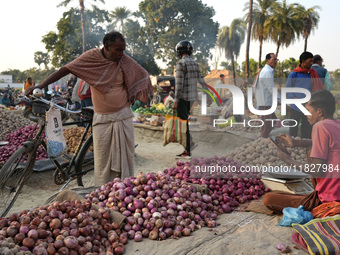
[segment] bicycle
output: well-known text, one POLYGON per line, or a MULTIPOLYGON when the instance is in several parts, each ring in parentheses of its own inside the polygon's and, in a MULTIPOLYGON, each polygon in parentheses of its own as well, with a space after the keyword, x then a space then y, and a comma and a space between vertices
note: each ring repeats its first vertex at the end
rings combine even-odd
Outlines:
MULTIPOLYGON (((27 177, 33 172, 33 168, 36 160, 36 155, 38 147, 42 145, 46 149, 46 142, 41 138, 46 127, 45 114, 41 116, 31 116, 30 119, 36 122, 35 129, 37 131, 33 138, 33 130, 29 139, 18 149, 12 155, 3 166, 0 170, 0 217, 4 217, 13 205, 27 177)), ((72 156, 65 154, 64 157, 68 159, 68 163, 60 164, 56 158, 49 158, 56 168, 56 169, 53 175, 54 181, 57 185, 63 185, 59 192, 65 188, 72 180, 77 179, 77 184, 83 187, 82 176, 94 169, 93 164, 94 161, 93 156, 87 156, 87 153, 93 143, 92 133, 86 140, 85 138, 92 126, 93 107, 83 108, 77 111, 72 111, 56 104, 53 105, 65 112, 81 114, 87 117, 79 121, 64 123, 63 126, 72 125, 82 123, 87 123, 85 130, 75 151, 72 156)), ((51 107, 51 101, 41 98, 34 98, 34 101, 42 102, 51 107)))
POLYGON ((154 91, 152 101, 151 100, 152 104, 157 104, 161 102, 162 100, 161 101, 161 97, 160 93, 164 90, 163 89, 161 86, 155 85, 153 91, 154 91))

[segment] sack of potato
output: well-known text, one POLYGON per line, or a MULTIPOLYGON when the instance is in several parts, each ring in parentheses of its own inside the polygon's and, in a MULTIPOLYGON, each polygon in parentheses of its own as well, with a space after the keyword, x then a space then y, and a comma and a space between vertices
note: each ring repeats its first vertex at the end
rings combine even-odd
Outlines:
MULTIPOLYGON (((64 130, 64 134, 68 149, 67 153, 72 154, 74 153, 84 132, 86 128, 82 127, 74 127, 72 128, 66 129, 64 130)), ((92 132, 91 129, 90 129, 86 136, 86 139, 90 136, 92 132)), ((90 151, 93 151, 93 144, 90 148, 90 151)))

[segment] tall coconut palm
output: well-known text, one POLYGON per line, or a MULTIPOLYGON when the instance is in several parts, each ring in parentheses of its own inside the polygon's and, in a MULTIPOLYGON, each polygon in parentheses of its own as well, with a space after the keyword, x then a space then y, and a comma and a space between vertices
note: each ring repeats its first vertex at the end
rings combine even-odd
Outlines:
POLYGON ((114 20, 114 24, 120 23, 121 32, 123 32, 124 26, 124 22, 130 15, 131 17, 131 11, 129 10, 125 7, 117 7, 112 11, 110 13, 110 17, 114 20))
POLYGON ((317 28, 320 17, 317 11, 315 10, 321 10, 321 7, 319 6, 314 6, 310 8, 306 9, 302 6, 301 5, 298 11, 299 11, 299 15, 303 22, 302 34, 304 39, 304 51, 307 51, 307 42, 310 35, 312 31, 314 31, 315 28, 317 28))
POLYGON ((253 4, 253 0, 250 0, 249 3, 249 8, 247 21, 248 25, 247 32, 246 49, 246 67, 245 65, 246 71, 246 81, 248 84, 249 72, 249 57, 250 41, 251 37, 252 23, 252 18, 253 4))
POLYGON ((283 2, 277 2, 273 4, 272 9, 272 13, 268 20, 266 21, 264 26, 265 28, 265 32, 269 35, 271 40, 277 44, 276 56, 278 56, 280 47, 283 46, 287 47, 297 39, 299 38, 303 25, 302 20, 299 16, 299 11, 300 5, 296 3, 290 4, 288 5, 286 0, 283 0, 283 2))
MULTIPOLYGON (((273 5, 277 0, 258 0, 253 4, 252 19, 252 38, 259 41, 259 51, 258 68, 260 68, 262 55, 262 51, 263 43, 267 38, 267 33, 265 32, 264 25, 266 21, 270 17, 271 11, 271 9, 273 5)), ((248 6, 247 2, 245 6, 247 6, 248 6)))
MULTIPOLYGON (((83 41, 83 45, 82 49, 84 53, 86 50, 86 36, 85 21, 85 17, 84 8, 85 10, 84 0, 79 0, 79 7, 81 18, 81 24, 83 41)), ((72 0, 65 0, 59 4, 58 7, 62 6, 66 7, 72 0)), ((104 4, 105 2, 104 0, 97 0, 99 1, 104 4)), ((96 0, 92 0, 95 2, 98 1, 96 0)))
POLYGON ((233 76, 234 80, 234 84, 237 85, 236 82, 235 63, 235 59, 239 56, 241 45, 244 42, 246 30, 245 22, 240 19, 234 19, 231 24, 230 26, 225 26, 219 29, 218 34, 217 45, 220 50, 224 51, 225 54, 225 58, 231 61, 232 65, 233 76))

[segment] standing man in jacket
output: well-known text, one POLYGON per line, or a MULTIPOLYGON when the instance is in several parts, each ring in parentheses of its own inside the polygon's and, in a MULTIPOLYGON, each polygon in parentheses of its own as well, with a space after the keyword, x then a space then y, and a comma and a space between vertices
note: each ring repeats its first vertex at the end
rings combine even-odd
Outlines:
POLYGON ((178 117, 182 119, 187 121, 187 133, 186 131, 187 138, 186 147, 184 151, 180 154, 175 157, 179 158, 191 158, 191 152, 197 145, 193 141, 189 131, 188 119, 190 114, 190 111, 194 103, 198 98, 197 83, 205 84, 202 73, 200 71, 199 66, 195 60, 190 57, 192 53, 193 49, 192 44, 188 41, 185 40, 178 42, 175 48, 177 54, 180 59, 176 65, 176 75, 175 98, 173 109, 174 111, 177 110, 178 117))
POLYGON ((323 60, 321 56, 319 55, 314 55, 313 59, 313 63, 312 67, 317 73, 321 81, 327 90, 330 91, 332 87, 332 86, 329 75, 328 70, 326 69, 322 66, 323 60))
MULTIPOLYGON (((273 99, 273 88, 275 88, 274 77, 274 68, 276 67, 278 59, 274 53, 268 53, 266 56, 266 64, 261 70, 259 74, 258 79, 255 83, 255 96, 257 104, 257 108, 260 110, 267 110, 271 108, 273 99)), ((273 128, 272 121, 265 121, 268 119, 277 119, 277 118, 274 112, 268 115, 262 115, 261 118, 264 123, 261 129, 261 137, 268 138, 270 133, 273 128)))
MULTIPOLYGON (((287 80, 286 87, 294 87, 307 89, 311 93, 317 89, 314 88, 320 87, 325 88, 324 87, 319 78, 316 71, 310 67, 313 65, 313 54, 309 52, 303 52, 299 58, 300 62, 299 66, 292 71, 289 75, 287 80)), ((289 119, 295 120, 296 126, 290 125, 289 134, 294 137, 298 136, 298 131, 300 120, 301 122, 301 138, 305 138, 310 139, 311 137, 312 127, 308 121, 307 117, 302 112, 295 104, 290 104, 290 108, 289 119)), ((290 99, 299 98, 304 98, 305 94, 301 93, 297 93, 287 93, 286 97, 290 99)), ((292 121, 291 124, 294 124, 292 121)))

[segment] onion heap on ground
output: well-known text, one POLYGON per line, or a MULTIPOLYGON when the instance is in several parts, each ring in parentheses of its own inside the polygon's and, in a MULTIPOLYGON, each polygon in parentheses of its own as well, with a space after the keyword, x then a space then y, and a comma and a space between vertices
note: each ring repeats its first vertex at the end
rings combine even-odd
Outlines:
MULTIPOLYGON (((18 148, 22 146, 22 143, 26 141, 30 137, 34 137, 35 134, 38 129, 39 128, 34 125, 29 125, 31 126, 26 126, 18 129, 11 133, 6 135, 5 141, 8 141, 9 143, 8 145, 0 147, 0 163, 4 164, 8 159, 18 148)), ((37 149, 37 154, 36 159, 39 160, 43 159, 48 157, 46 150, 41 146, 37 149)), ((43 133, 42 137, 45 138, 45 133, 43 133)), ((25 161, 28 158, 24 158, 25 161)))
POLYGON ((52 204, 40 207, 33 211, 24 210, 19 214, 15 213, 6 218, 0 219, 0 254, 16 254, 21 255, 32 254, 49 255, 57 254, 70 255, 83 254, 92 255, 96 254, 103 255, 123 254, 125 250, 125 245, 128 241, 127 234, 121 231, 118 224, 110 221, 110 213, 108 208, 95 209, 89 201, 82 202, 78 201, 71 202, 67 201, 64 202, 55 202, 52 204))
POLYGON ((209 195, 196 192, 192 185, 182 180, 176 179, 172 176, 164 174, 165 173, 160 171, 156 173, 151 173, 146 174, 141 173, 135 177, 125 178, 123 182, 120 178, 116 178, 111 182, 85 196, 90 200, 100 206, 107 207, 122 213, 128 219, 123 229, 128 233, 128 237, 137 241, 141 241, 143 237, 155 240, 163 240, 169 238, 177 238, 183 236, 188 236, 197 229, 206 226, 212 228, 216 226, 216 221, 218 209, 218 201, 212 199, 209 195))
POLYGON ((26 118, 25 118, 21 115, 13 113, 11 111, 3 109, 0 109, 0 141, 4 140, 6 138, 7 134, 11 133, 20 128, 34 124, 35 123, 30 120, 26 118))
POLYGON ((233 160, 226 157, 221 157, 213 156, 215 157, 207 158, 193 159, 189 162, 178 161, 176 166, 164 171, 166 175, 174 176, 176 179, 180 179, 190 183, 204 185, 206 185, 209 190, 209 194, 218 206, 217 213, 228 213, 235 209, 238 205, 258 198, 270 190, 264 186, 263 182, 260 179, 261 174, 254 172, 240 171, 241 164, 233 160), (216 173, 202 172, 202 170, 207 169, 208 166, 218 166, 222 167, 224 166, 228 167, 225 172, 216 173), (201 169, 199 174, 196 169, 201 169))
MULTIPOLYGON (((227 155, 228 157, 233 159, 246 165, 258 166, 263 165, 287 165, 286 163, 280 160, 277 156, 277 151, 276 147, 272 144, 268 138, 259 138, 249 143, 245 144, 237 148, 227 155)), ((288 152, 290 152, 293 159, 306 164, 306 150, 303 148, 287 148, 288 152)))
MULTIPOLYGON (((23 142, 27 141, 28 137, 34 137, 35 134, 38 128, 36 125, 31 125, 19 128, 11 133, 7 134, 5 141, 9 141, 8 145, 0 147, 0 168, 19 147, 21 147, 23 142)), ((68 147, 68 153, 74 153, 74 152, 85 129, 86 128, 80 127, 73 127, 75 128, 65 129, 64 132, 65 139, 68 147)), ((41 146, 38 148, 36 160, 39 160, 48 158, 48 155, 45 149, 41 146)), ((89 151, 93 151, 93 146, 91 146, 89 151)), ((43 133, 42 138, 45 139, 45 133, 43 133)), ((86 138, 92 133, 89 131, 86 138)))

